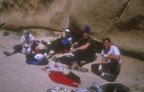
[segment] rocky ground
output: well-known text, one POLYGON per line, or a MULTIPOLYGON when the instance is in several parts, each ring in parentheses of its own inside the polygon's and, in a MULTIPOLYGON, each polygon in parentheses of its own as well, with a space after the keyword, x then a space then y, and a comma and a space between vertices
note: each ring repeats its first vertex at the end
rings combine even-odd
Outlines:
MULTIPOLYGON (((58 84, 50 80, 47 73, 41 70, 44 66, 41 66, 29 65, 25 63, 25 56, 22 54, 17 54, 8 57, 3 54, 3 51, 6 50, 12 51, 11 46, 12 46, 19 43, 20 42, 19 39, 20 37, 14 33, 10 33, 10 35, 8 36, 3 36, 3 31, 0 31, 0 75, 0 92, 46 92, 49 88, 57 86, 61 86, 64 87, 69 90, 74 90, 78 89, 73 87, 62 85, 63 84, 58 84)), ((144 80, 143 75, 144 77, 144 63, 142 60, 138 60, 134 58, 125 56, 122 55, 122 61, 123 61, 120 74, 116 80, 115 82, 120 82, 127 86, 131 89, 131 92, 141 92, 141 91, 144 87, 144 80), (139 79, 139 90, 134 90, 133 85, 134 79, 137 78, 139 79)), ((89 69, 89 72, 87 73, 78 72, 73 70, 74 73, 81 77, 81 84, 78 86, 81 88, 85 88, 90 86, 95 82, 102 84, 108 82, 93 74, 90 70, 91 63, 90 63, 83 66, 89 69)), ((37 39, 49 40, 54 38, 51 37, 37 37, 37 39)), ((99 57, 93 62, 94 63, 96 63, 100 61, 99 57)), ((97 56, 99 56, 100 55, 98 53, 97 56)))

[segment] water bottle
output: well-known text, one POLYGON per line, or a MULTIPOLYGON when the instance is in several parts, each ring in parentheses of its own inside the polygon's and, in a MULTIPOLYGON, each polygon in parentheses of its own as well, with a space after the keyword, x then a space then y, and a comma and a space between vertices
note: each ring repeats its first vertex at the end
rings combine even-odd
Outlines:
POLYGON ((139 81, 137 77, 134 81, 134 86, 135 90, 138 90, 139 81))
POLYGON ((102 88, 97 84, 98 83, 93 82, 93 86, 96 88, 96 92, 103 92, 102 88))

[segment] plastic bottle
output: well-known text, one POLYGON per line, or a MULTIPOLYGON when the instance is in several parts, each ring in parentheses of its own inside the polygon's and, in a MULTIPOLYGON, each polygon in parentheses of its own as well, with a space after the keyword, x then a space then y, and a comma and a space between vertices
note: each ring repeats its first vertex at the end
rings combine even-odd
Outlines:
POLYGON ((138 90, 139 82, 138 78, 137 77, 134 81, 134 86, 135 90, 138 90))
POLYGON ((98 83, 93 82, 93 86, 96 88, 96 92, 103 92, 102 88, 97 84, 98 83))

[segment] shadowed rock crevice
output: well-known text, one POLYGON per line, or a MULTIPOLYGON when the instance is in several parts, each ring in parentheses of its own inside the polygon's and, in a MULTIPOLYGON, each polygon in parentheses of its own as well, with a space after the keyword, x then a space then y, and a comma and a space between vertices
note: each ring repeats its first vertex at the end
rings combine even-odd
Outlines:
POLYGON ((70 20, 69 28, 71 31, 71 33, 74 38, 74 42, 78 40, 80 38, 81 38, 83 33, 82 30, 75 22, 71 17, 70 20))
POLYGON ((137 59, 142 60, 144 63, 144 53, 140 53, 126 50, 122 49, 120 49, 120 50, 122 54, 123 55, 131 57, 137 59))
POLYGON ((144 30, 144 16, 142 15, 137 15, 139 16, 135 16, 135 17, 130 19, 129 21, 125 22, 126 23, 121 22, 116 25, 116 28, 123 31, 129 31, 133 29, 142 30, 144 30))
POLYGON ((119 19, 120 18, 122 14, 123 14, 125 10, 128 6, 129 2, 133 0, 127 0, 127 2, 125 4, 124 3, 122 8, 118 15, 119 19))

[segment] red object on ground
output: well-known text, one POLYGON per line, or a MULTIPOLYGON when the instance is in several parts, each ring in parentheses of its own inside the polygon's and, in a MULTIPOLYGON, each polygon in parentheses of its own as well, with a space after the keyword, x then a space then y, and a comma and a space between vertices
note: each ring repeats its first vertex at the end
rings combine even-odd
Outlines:
POLYGON ((74 81, 75 80, 70 79, 62 72, 53 71, 49 73, 49 76, 51 80, 57 83, 59 83, 70 86, 74 87, 78 87, 78 84, 80 84, 74 81))
POLYGON ((36 48, 35 50, 35 54, 38 54, 39 52, 39 48, 36 48))

